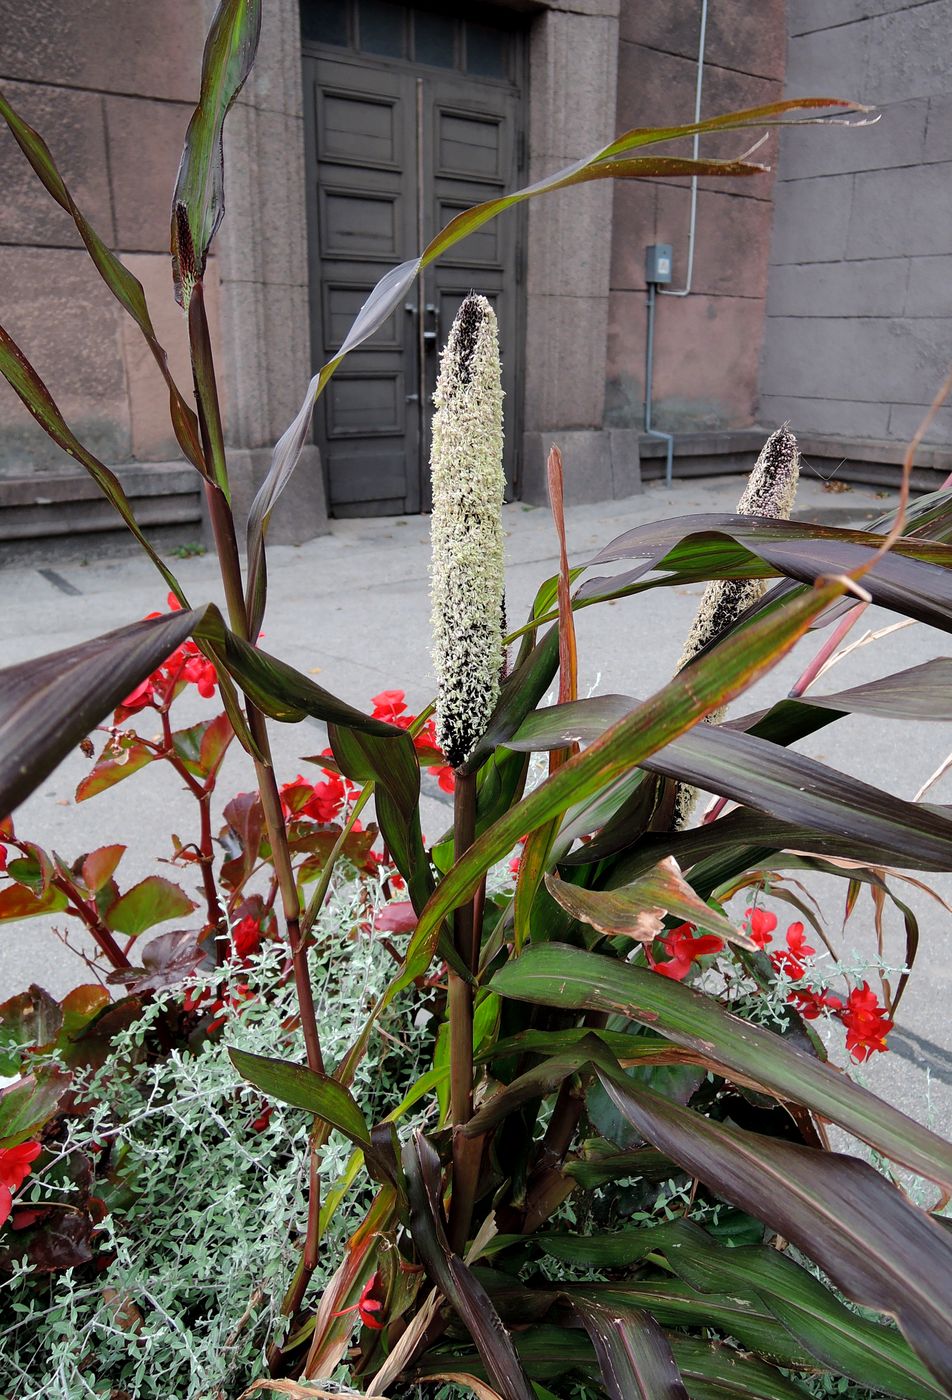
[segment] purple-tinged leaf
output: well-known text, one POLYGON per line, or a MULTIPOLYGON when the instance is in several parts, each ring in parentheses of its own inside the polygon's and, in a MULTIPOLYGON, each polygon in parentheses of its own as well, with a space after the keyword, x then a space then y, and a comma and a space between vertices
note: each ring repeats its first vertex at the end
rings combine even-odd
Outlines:
POLYGON ((658 1323, 644 1310, 633 1307, 610 1307, 579 1297, 573 1300, 573 1314, 587 1332, 594 1347, 607 1393, 614 1400, 690 1400, 667 1338, 658 1323))
POLYGON ((718 1123, 600 1072, 602 1083, 618 1109, 645 1138, 729 1202, 757 1217, 819 1264, 838 1288, 856 1303, 893 1316, 933 1376, 948 1389, 952 1385, 952 1237, 865 1162, 835 1153, 818 1151, 718 1123))
POLYGON ((199 102, 190 119, 172 201, 171 245, 176 298, 187 309, 193 283, 203 275, 209 247, 224 212, 224 189, 222 137, 225 118, 249 74, 256 55, 261 23, 260 0, 220 0, 204 48, 199 102))
POLYGON ((835 1070, 774 1033, 731 1014, 714 998, 651 971, 578 948, 550 944, 530 948, 498 970, 489 985, 496 993, 523 1001, 567 1009, 618 1012, 706 1058, 710 1062, 774 1093, 778 1098, 799 1103, 844 1128, 885 1155, 952 1190, 952 1145, 835 1070))

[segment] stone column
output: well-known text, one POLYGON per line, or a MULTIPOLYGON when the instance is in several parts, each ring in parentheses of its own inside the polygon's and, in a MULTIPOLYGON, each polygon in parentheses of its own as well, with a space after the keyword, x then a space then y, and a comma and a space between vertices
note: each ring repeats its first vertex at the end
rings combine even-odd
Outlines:
MULTIPOLYGON (((605 391, 613 197, 611 181, 581 185, 529 202, 525 368, 525 427, 521 495, 528 501, 546 500, 545 461, 550 441, 556 437, 566 456, 567 497, 570 501, 603 499, 628 494, 639 485, 614 481, 611 435, 602 430, 605 391)), ((529 122, 530 178, 534 181, 598 150, 615 134, 620 0, 550 0, 547 10, 536 19, 530 31, 529 122)))
MULTIPOLYGON (((311 374, 301 47, 298 0, 271 0, 263 6, 262 36, 256 64, 225 124, 225 215, 215 244, 219 269, 225 410, 235 510, 240 523, 269 465, 272 447, 298 411, 311 374)), ((328 529, 323 478, 318 447, 308 444, 272 518, 269 537, 275 543, 300 543, 328 529)))

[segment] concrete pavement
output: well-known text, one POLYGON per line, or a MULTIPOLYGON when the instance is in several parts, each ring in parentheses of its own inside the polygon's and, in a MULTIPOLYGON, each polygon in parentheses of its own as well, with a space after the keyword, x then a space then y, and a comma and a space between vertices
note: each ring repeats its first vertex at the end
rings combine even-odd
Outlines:
MULTIPOLYGON (((275 547, 269 554, 270 599, 263 646, 361 708, 382 688, 404 688, 412 710, 432 697, 427 590, 428 520, 422 517, 336 521, 332 533, 301 547, 275 547)), ((8 567, 1 574, 7 602, 0 625, 6 665, 70 645, 165 607, 165 586, 147 560, 127 556, 68 561, 51 557, 38 565, 8 567)), ((76 751, 16 813, 17 831, 69 859, 98 845, 122 840, 129 847, 121 868, 124 886, 150 873, 169 852, 169 831, 191 840, 195 820, 192 802, 163 765, 79 806, 74 801, 75 784, 89 769, 89 761, 76 751)), ((952 1037, 947 1012, 952 985, 948 948, 952 921, 943 907, 909 886, 902 893, 921 919, 919 962, 899 1014, 894 1053, 878 1057, 858 1072, 867 1083, 918 1118, 952 1134, 952 1037)), ((702 590, 700 585, 659 589, 635 598, 593 607, 577 614, 581 693, 619 691, 644 697, 671 676, 702 590)), ((944 727, 849 717, 798 746, 806 753, 902 796, 911 797, 952 748, 944 727)), ((582 562, 624 529, 660 517, 733 509, 742 486, 738 478, 651 484, 640 497, 570 509, 566 523, 573 562, 582 562)), ((0 996, 7 996, 35 980, 59 996, 87 974, 43 919, 0 927, 0 996)), ((556 546, 548 511, 515 504, 506 507, 508 614, 513 623, 523 618, 539 583, 555 570, 556 546)), ((948 652, 947 636, 916 624, 854 651, 816 689, 837 690, 948 652)), ((830 933, 848 958, 867 963, 877 951, 872 904, 865 896, 842 934, 843 883, 813 881, 830 933)), ((863 487, 833 495, 809 478, 802 483, 797 515, 836 524, 865 523, 891 502, 863 487)), ((271 726, 280 782, 300 772, 315 774, 300 758, 324 747, 320 725, 271 726)), ((740 703, 745 711, 783 696, 819 643, 807 639, 740 703)), ((169 560, 194 601, 220 600, 216 560, 206 556, 169 560)), ((253 783, 248 761, 235 745, 218 786, 223 800, 253 783)), ((428 778, 423 830, 433 838, 449 820, 448 800, 428 778)), ((890 912, 885 957, 896 966, 904 955, 899 920, 890 912)), ((193 722, 214 712, 213 704, 190 695, 177 723, 193 722)), ((931 800, 952 802, 952 774, 931 793, 931 800)), ((952 900, 952 876, 926 878, 952 900)), ((867 624, 873 630, 897 619, 874 611, 867 624)))

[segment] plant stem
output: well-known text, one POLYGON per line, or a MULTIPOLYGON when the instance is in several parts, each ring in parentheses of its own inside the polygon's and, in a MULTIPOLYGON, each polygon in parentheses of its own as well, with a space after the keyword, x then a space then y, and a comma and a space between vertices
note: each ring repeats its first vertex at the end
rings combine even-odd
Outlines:
MULTIPOLYGON (((462 1253, 468 1236, 482 1154, 482 1138, 465 1138, 460 1130, 473 1116, 473 985, 450 969, 448 983, 451 1119, 455 1130, 453 1142, 453 1186, 449 1222, 449 1240, 454 1251, 462 1253)), ((476 806, 476 775, 457 772, 454 799, 454 861, 458 862, 475 840, 476 806)), ((481 929, 476 922, 476 896, 456 910, 453 921, 454 941, 457 953, 472 974, 478 972, 481 929)))
POLYGON ((216 963, 221 963, 225 950, 223 942, 227 934, 227 922, 214 877, 214 858, 210 804, 215 778, 213 773, 205 785, 199 784, 175 752, 169 713, 165 708, 161 712, 164 746, 160 753, 182 779, 199 804, 200 820, 199 861, 209 923, 216 931, 214 944, 216 963))
POLYGON ((72 909, 81 920, 96 943, 116 970, 125 970, 131 966, 128 958, 117 943, 113 935, 92 907, 65 878, 55 877, 52 882, 67 898, 72 909))
POLYGON ((330 885, 336 863, 360 814, 373 794, 375 784, 368 780, 355 801, 350 813, 328 857, 320 878, 301 920, 301 929, 302 937, 307 945, 313 925, 319 915, 330 885))

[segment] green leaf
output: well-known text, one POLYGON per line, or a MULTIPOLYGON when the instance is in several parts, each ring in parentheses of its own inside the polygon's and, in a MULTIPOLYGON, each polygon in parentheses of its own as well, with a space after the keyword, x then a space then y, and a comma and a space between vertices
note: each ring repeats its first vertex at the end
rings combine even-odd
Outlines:
POLYGON ((670 914, 694 924, 697 928, 752 950, 755 945, 723 915, 702 901, 683 877, 674 859, 669 856, 636 882, 609 891, 589 890, 565 882, 552 875, 547 876, 545 883, 553 897, 574 917, 609 935, 620 935, 649 943, 662 932, 664 916, 670 914))
POLYGON ((199 102, 190 119, 172 200, 171 245, 176 298, 187 309, 192 283, 203 275, 209 247, 224 212, 224 193, 222 135, 225 117, 248 76, 257 51, 261 19, 260 0, 221 0, 205 42, 199 102))
POLYGON ((573 1302, 573 1312, 587 1331, 597 1355, 607 1394, 617 1400, 690 1400, 668 1340, 658 1324, 647 1312, 637 1308, 609 1308, 578 1296, 573 1302))
MULTIPOLYGON (((818 577, 845 573, 869 564, 884 541, 882 535, 768 518, 731 515, 703 515, 653 522, 628 532, 602 550, 592 564, 625 558, 642 558, 645 562, 618 578, 590 578, 576 592, 576 606, 622 597, 656 587, 713 578, 760 578, 781 574, 810 585, 818 577), (645 574, 662 570, 668 577, 646 580, 645 574)), ((923 539, 904 537, 864 575, 864 585, 878 604, 948 631, 952 629, 952 546, 923 539)))
POLYGON ((149 764, 156 756, 154 750, 141 743, 133 733, 122 733, 114 738, 110 737, 92 770, 77 785, 75 796, 77 802, 83 801, 110 788, 149 764))
POLYGON ((673 1333, 669 1338, 675 1362, 689 1388, 692 1400, 726 1400, 730 1397, 743 1397, 747 1400, 805 1400, 810 1393, 761 1361, 730 1348, 673 1333))
POLYGON ((171 373, 166 353, 157 339, 141 284, 115 254, 109 250, 76 205, 56 166, 48 147, 36 131, 18 115, 1 93, 0 112, 25 156, 51 196, 71 216, 97 270, 109 289, 140 329, 166 382, 170 397, 170 413, 178 442, 188 460, 200 470, 205 471, 196 415, 177 387, 171 373))
POLYGON ((13 922, 50 913, 57 913, 67 908, 68 902, 66 896, 57 888, 51 886, 43 896, 37 897, 24 885, 16 884, 0 889, 0 922, 13 922))
POLYGON ((127 848, 119 843, 99 848, 83 857, 82 878, 87 890, 91 893, 96 893, 106 885, 112 877, 127 848))
POLYGON ((56 1115, 61 1101, 72 1083, 72 1076, 58 1066, 52 1064, 22 1078, 0 1091, 0 1148, 14 1146, 30 1139, 56 1115))
POLYGON ((716 999, 644 969, 584 950, 552 944, 532 948, 497 971, 489 986, 501 995, 562 1009, 611 1011, 625 1015, 752 1083, 765 1087, 782 1099, 790 1099, 835 1122, 881 1152, 942 1185, 952 1188, 952 1146, 829 1066, 793 1046, 779 1036, 727 1012, 716 999))
POLYGON ((233 675, 246 695, 270 717, 285 722, 297 722, 309 715, 329 723, 336 723, 361 732, 390 738, 404 734, 402 730, 367 715, 333 695, 288 664, 249 644, 228 629, 216 607, 208 606, 196 616, 192 635, 208 644, 214 651, 218 662, 233 675))
POLYGON ((646 1227, 640 1226, 584 1236, 546 1232, 535 1237, 545 1254, 572 1266, 619 1270, 630 1269, 650 1256, 662 1255, 680 1279, 701 1294, 729 1295, 756 1308, 765 1304, 783 1326, 820 1364, 863 1385, 908 1400, 936 1400, 943 1395, 899 1332, 893 1327, 870 1321, 845 1306, 819 1279, 777 1249, 761 1245, 720 1245, 692 1221, 683 1220, 646 1227))
POLYGON ((161 876, 151 874, 123 894, 109 908, 104 917, 106 924, 112 931, 134 936, 162 922, 189 915, 197 906, 177 885, 161 876))
POLYGON ((240 1075, 265 1093, 291 1106, 305 1110, 342 1132, 366 1153, 372 1152, 370 1129, 363 1114, 348 1090, 337 1080, 304 1066, 278 1060, 229 1047, 229 1056, 240 1075))
POLYGON ((26 992, 18 994, 0 1004, 0 1075, 12 1075, 18 1072, 22 1050, 32 1047, 47 1047, 55 1040, 63 1026, 63 1013, 59 1003, 42 988, 34 984, 26 992))
POLYGON ((361 733, 337 724, 328 726, 328 736, 341 773, 359 783, 373 781, 376 814, 382 835, 396 867, 407 882, 408 892, 417 912, 424 907, 433 887, 433 879, 423 842, 419 810, 420 768, 412 740, 406 732, 392 728, 384 739, 372 733, 361 733))
MULTIPOLYGON (((888 863, 899 864, 922 860, 947 869, 952 863, 952 821, 927 807, 891 795, 807 757, 729 726, 698 726, 645 759, 644 767, 758 808, 781 820, 873 846, 887 854, 888 863)), ((528 717, 507 743, 513 751, 559 747, 568 735, 590 740, 604 733, 606 725, 622 723, 619 717, 636 713, 638 702, 623 696, 607 696, 544 709, 528 717)), ((786 741, 815 727, 808 704, 785 701, 786 741), (807 716, 805 725, 795 724, 799 716, 807 716)), ((780 717, 772 710, 764 721, 776 735, 780 717)))
POLYGON ((895 1317, 911 1344, 934 1377, 948 1389, 952 1383, 952 1238, 866 1163, 837 1154, 810 1149, 714 1122, 647 1092, 600 1074, 604 1087, 617 1106, 639 1132, 727 1201, 756 1215, 819 1264, 842 1291, 855 1302, 895 1317))
POLYGON ((534 1400, 533 1390, 518 1357, 513 1341, 481 1283, 449 1246, 442 1212, 439 1160, 434 1150, 421 1133, 415 1132, 402 1151, 410 1204, 410 1226, 413 1240, 432 1283, 439 1288, 471 1335, 493 1385, 508 1400, 534 1400))
POLYGON ((393 989, 406 985, 428 967, 443 919, 473 893, 482 874, 507 853, 521 837, 579 801, 603 789, 728 700, 771 668, 807 629, 811 620, 839 595, 841 584, 828 583, 745 631, 743 638, 731 635, 702 662, 688 666, 646 702, 609 729, 585 751, 573 757, 480 836, 441 883, 423 913, 408 950, 406 965, 393 989))

